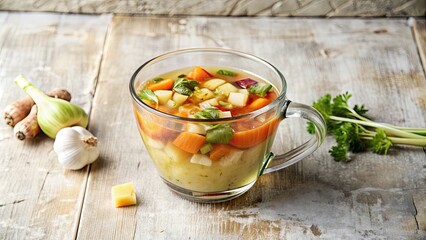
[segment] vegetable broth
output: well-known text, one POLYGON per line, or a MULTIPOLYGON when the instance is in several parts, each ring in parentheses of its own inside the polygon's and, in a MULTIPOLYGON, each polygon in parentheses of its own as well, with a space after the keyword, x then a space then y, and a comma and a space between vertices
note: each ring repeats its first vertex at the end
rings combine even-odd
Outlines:
MULTIPOLYGON (((140 112, 135 108, 135 113, 138 120, 138 127, 146 147, 157 168, 164 179, 178 186, 195 191, 210 192, 223 191, 242 187, 255 181, 258 175, 266 154, 269 153, 279 122, 275 112, 271 110, 254 118, 235 121, 230 124, 202 124, 188 121, 184 123, 171 124, 173 119, 160 119, 147 111, 140 112)), ((259 109, 274 101, 278 94, 277 89, 266 81, 255 75, 239 69, 224 67, 203 66, 199 67, 180 69, 160 75, 147 81, 138 88, 139 96, 146 104, 160 111, 187 118, 214 119, 228 118, 251 112, 259 109)))

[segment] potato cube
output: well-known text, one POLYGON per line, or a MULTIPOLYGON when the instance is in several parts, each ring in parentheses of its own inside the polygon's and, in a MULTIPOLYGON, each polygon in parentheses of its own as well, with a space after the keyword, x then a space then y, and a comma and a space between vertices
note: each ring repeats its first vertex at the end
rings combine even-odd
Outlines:
POLYGON ((246 104, 248 99, 248 95, 242 93, 238 93, 232 92, 229 95, 228 102, 232 104, 233 105, 240 107, 244 107, 246 104))
POLYGON ((121 207, 127 206, 134 205, 136 204, 136 196, 134 187, 132 182, 131 182, 123 184, 112 186, 112 197, 116 208, 121 207))
POLYGON ((171 99, 173 92, 170 90, 157 90, 155 91, 154 92, 154 93, 158 98, 160 104, 164 105, 168 102, 167 101, 171 99))

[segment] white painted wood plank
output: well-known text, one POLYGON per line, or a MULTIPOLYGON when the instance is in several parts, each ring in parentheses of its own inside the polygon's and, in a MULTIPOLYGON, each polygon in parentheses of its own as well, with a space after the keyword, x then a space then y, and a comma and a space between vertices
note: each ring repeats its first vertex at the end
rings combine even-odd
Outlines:
POLYGON ((417 19, 412 18, 410 21, 412 25, 414 34, 418 49, 423 64, 423 68, 426 70, 426 20, 422 19, 417 19))
MULTIPOLYGON (((103 49, 104 39, 111 16, 86 16, 39 13, 0 13, 0 109, 4 109, 8 104, 27 95, 13 83, 13 79, 19 74, 23 74, 32 80, 35 85, 45 91, 58 87, 66 88, 71 92, 73 102, 83 107, 89 113, 91 106, 93 85, 95 84, 103 49)), ((53 140, 41 135, 32 140, 22 142, 13 137, 13 129, 1 120, 0 129, 0 239, 58 239, 71 238, 76 231, 80 214, 88 171, 87 167, 79 171, 66 171, 59 165, 56 155, 53 151, 53 140)))
POLYGON ((160 1, 156 0, 130 0, 126 1, 114 0, 103 1, 95 0, 46 0, 42 1, 32 0, 0 0, 0 8, 4 10, 15 11, 45 11, 99 14, 101 13, 136 14, 153 15, 167 15, 172 16, 176 15, 241 16, 347 16, 424 16, 426 12, 426 3, 422 0, 388 0, 384 1, 370 0, 357 1, 353 0, 288 0, 284 1, 276 0, 259 1, 251 0, 212 0, 208 1, 196 0, 164 0, 160 1))
MULTIPOLYGON (((370 110, 369 116, 380 121, 407 126, 423 127, 426 121, 425 78, 410 29, 405 20, 361 19, 290 19, 204 18, 139 18, 115 17, 108 39, 92 114, 91 130, 100 138, 102 158, 92 166, 78 235, 79 239, 105 238, 136 239, 216 239, 220 238, 263 239, 308 239, 316 237, 331 238, 422 238, 424 232, 416 222, 414 199, 426 186, 424 164, 426 157, 422 148, 398 148, 387 156, 380 156, 369 153, 356 155, 349 164, 334 162, 327 152, 333 141, 329 137, 319 151, 298 164, 282 171, 263 176, 247 194, 230 202, 213 205, 191 203, 172 194, 160 180, 138 134, 130 103, 128 84, 131 75, 139 65, 158 54, 186 47, 225 47, 252 53, 269 61, 279 68, 287 78, 289 99, 310 104, 325 93, 335 94, 349 91, 354 94, 353 103, 365 103, 370 110), (112 185, 134 181, 139 202, 137 206, 120 209, 114 209, 109 191, 112 185)), ((304 126, 287 120, 282 126, 276 141, 287 146, 276 145, 275 151, 291 148, 303 141, 304 126)))

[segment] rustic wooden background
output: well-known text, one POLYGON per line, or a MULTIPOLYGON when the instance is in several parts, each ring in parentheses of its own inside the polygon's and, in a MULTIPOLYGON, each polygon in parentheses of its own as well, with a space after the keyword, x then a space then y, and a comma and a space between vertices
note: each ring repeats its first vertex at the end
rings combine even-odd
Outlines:
POLYGON ((425 16, 426 12, 426 1, 422 0, 208 0, 210 1, 199 0, 108 0, 102 1, 96 0, 0 0, 0 9, 12 11, 41 11, 75 13, 93 13, 97 14, 104 13, 131 14, 156 15, 203 15, 226 16, 325 16, 329 17, 344 16, 425 16))
MULTIPOLYGON (((89 130, 99 138, 100 158, 91 166, 78 171, 66 171, 59 165, 52 149, 53 141, 42 135, 31 141, 21 142, 14 138, 12 128, 0 123, 0 239, 273 239, 426 239, 426 148, 398 147, 385 157, 369 153, 358 154, 347 164, 334 162, 327 152, 334 141, 329 137, 317 152, 295 165, 281 171, 262 176, 249 192, 237 199, 221 204, 199 204, 186 201, 171 193, 161 181, 150 160, 139 136, 131 109, 128 82, 135 69, 145 61, 163 52, 190 47, 224 47, 248 52, 266 59, 282 70, 288 81, 288 98, 308 104, 328 92, 334 94, 350 91, 354 95, 353 103, 365 103, 370 110, 369 116, 377 120, 407 126, 426 127, 426 84, 425 71, 426 41, 426 21, 422 19, 340 19, 197 17, 129 17, 105 15, 75 15, 51 13, 32 13, 0 12, 0 109, 26 94, 11 82, 19 74, 24 74, 43 90, 64 86, 72 92, 73 102, 82 106, 90 115, 89 130), (111 185, 134 181, 138 198, 138 206, 119 209, 113 207, 110 193, 111 185), (233 31, 223 31, 231 26, 233 31)), ((287 143, 286 148, 293 147, 302 141, 303 124, 299 126, 289 121, 282 124, 274 151, 282 151, 281 144, 287 143)))

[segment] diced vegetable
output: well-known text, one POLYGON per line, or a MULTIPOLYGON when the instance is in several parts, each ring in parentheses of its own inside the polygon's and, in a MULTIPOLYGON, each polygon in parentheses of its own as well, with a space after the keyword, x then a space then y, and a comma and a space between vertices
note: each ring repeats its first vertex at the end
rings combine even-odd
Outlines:
POLYGON ((159 149, 163 149, 165 146, 164 142, 159 140, 156 140, 148 136, 146 136, 145 141, 145 143, 149 146, 153 148, 159 149))
POLYGON ((212 107, 211 107, 199 111, 194 114, 195 118, 204 119, 218 119, 220 117, 219 112, 220 114, 220 110, 216 108, 212 107))
POLYGON ((173 92, 170 90, 157 90, 153 92, 157 97, 160 104, 164 105, 171 99, 173 92))
POLYGON ((244 89, 248 89, 251 86, 257 84, 257 81, 254 80, 250 78, 244 78, 246 79, 239 80, 235 82, 235 84, 244 89))
POLYGON ((150 101, 148 102, 153 102, 157 104, 159 103, 159 101, 157 97, 152 91, 153 90, 147 89, 145 89, 141 91, 140 92, 138 95, 140 99, 150 101))
POLYGON ((217 161, 219 160, 224 156, 228 154, 233 150, 235 149, 235 148, 227 144, 215 144, 210 152, 210 156, 209 154, 210 159, 215 160, 213 161, 217 161))
POLYGON ((210 90, 206 88, 203 88, 199 89, 195 88, 195 91, 193 93, 193 97, 197 99, 199 101, 203 101, 208 100, 215 97, 214 93, 210 90))
POLYGON ((225 106, 230 104, 229 103, 225 101, 219 101, 219 105, 221 106, 225 106))
POLYGON ((190 157, 191 159, 191 154, 177 147, 173 144, 170 142, 168 142, 165 147, 164 150, 168 157, 169 157, 175 162, 182 162, 189 161, 190 157))
POLYGON ((246 106, 247 101, 248 99, 248 95, 241 93, 235 92, 231 92, 230 94, 229 92, 228 102, 238 107, 242 107, 246 106))
POLYGON ((127 183, 113 186, 111 190, 113 200, 116 208, 121 207, 133 205, 135 205, 137 201, 136 198, 135 190, 132 181, 127 183))
POLYGON ((230 144, 238 148, 242 148, 243 149, 252 147, 264 141, 269 135, 273 134, 278 126, 279 122, 279 118, 275 118, 259 127, 245 131, 235 132, 233 137, 230 141, 230 144))
POLYGON ((221 69, 217 71, 217 75, 218 74, 226 76, 230 76, 232 77, 237 75, 237 73, 227 70, 221 69))
POLYGON ((220 108, 223 109, 232 109, 234 108, 233 105, 225 101, 219 101, 220 108))
POLYGON ((229 152, 229 153, 225 155, 220 159, 219 164, 224 167, 233 165, 237 165, 241 164, 240 161, 244 151, 235 149, 234 149, 229 152))
POLYGON ((189 72, 186 77, 189 79, 191 79, 202 82, 203 81, 205 81, 213 77, 212 75, 205 70, 199 66, 197 66, 189 72))
POLYGON ((194 114, 194 113, 199 111, 200 109, 199 107, 195 106, 192 104, 184 104, 180 106, 179 105, 178 111, 181 112, 187 112, 189 116, 194 114))
POLYGON ((175 92, 173 95, 173 99, 172 97, 173 101, 177 104, 175 105, 179 106, 181 105, 187 100, 188 96, 175 92))
POLYGON ((146 135, 154 139, 159 140, 168 140, 173 139, 178 135, 178 131, 172 130, 162 126, 159 124, 153 121, 146 119, 140 115, 140 113, 135 110, 134 112, 137 118, 140 127, 146 135))
POLYGON ((219 104, 216 98, 213 98, 204 102, 208 102, 211 106, 218 106, 219 104))
POLYGON ((173 142, 174 145, 187 152, 194 154, 198 152, 201 147, 205 144, 206 139, 207 138, 201 135, 189 132, 181 132, 179 135, 173 142))
POLYGON ((199 82, 193 80, 189 80, 184 78, 180 78, 174 83, 173 87, 173 91, 174 91, 183 95, 190 96, 192 93, 194 89, 199 83, 199 82))
POLYGON ((216 91, 218 94, 226 96, 229 96, 229 93, 234 92, 238 92, 238 90, 235 86, 230 83, 226 83, 222 85, 217 88, 216 91))
POLYGON ((192 163, 198 164, 210 167, 212 164, 212 160, 211 162, 210 158, 205 155, 201 154, 194 154, 190 161, 192 163))
POLYGON ((230 111, 221 111, 219 114, 219 118, 228 118, 232 117, 232 115, 230 111))
POLYGON ((247 90, 251 93, 253 93, 261 97, 265 97, 266 94, 272 89, 272 85, 270 84, 260 83, 258 83, 253 85, 247 90))
POLYGON ((250 103, 247 107, 250 111, 254 111, 264 107, 268 105, 271 101, 269 99, 265 98, 257 98, 257 99, 250 103))
POLYGON ((201 109, 211 108, 213 106, 207 101, 209 100, 203 102, 202 101, 199 105, 201 109))
MULTIPOLYGON (((174 114, 175 110, 173 110, 173 108, 168 106, 167 102, 166 105, 158 105, 154 108, 157 109, 157 110, 165 113, 174 114)), ((169 101, 171 101, 170 99, 169 101)))
POLYGON ((189 117, 189 114, 186 112, 178 112, 177 111, 176 116, 187 118, 189 117))
POLYGON ((206 140, 208 143, 221 144, 228 144, 231 139, 232 139, 234 135, 233 130, 230 126, 229 124, 217 124, 206 131, 206 140))
POLYGON ((239 89, 238 92, 243 94, 248 95, 250 94, 247 89, 239 89))
POLYGON ((204 135, 206 134, 206 129, 204 125, 192 123, 190 123, 187 125, 187 129, 186 131, 188 132, 204 135))
POLYGON ((211 90, 214 90, 221 85, 225 84, 226 82, 225 80, 216 78, 215 79, 211 79, 202 83, 201 86, 207 88, 211 90))
POLYGON ((160 90, 171 90, 173 87, 174 81, 171 79, 167 79, 156 83, 152 84, 147 87, 147 89, 149 89, 153 91, 160 90))
POLYGON ((176 102, 170 99, 169 99, 166 104, 167 104, 168 107, 172 108, 176 108, 177 106, 176 102))
POLYGON ((204 109, 209 108, 214 106, 218 106, 219 104, 216 98, 211 98, 213 99, 210 99, 200 103, 199 105, 201 109, 204 109))
POLYGON ((200 148, 200 150, 201 154, 205 154, 211 151, 213 148, 212 144, 208 143, 206 144, 200 148))

